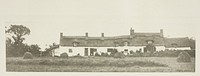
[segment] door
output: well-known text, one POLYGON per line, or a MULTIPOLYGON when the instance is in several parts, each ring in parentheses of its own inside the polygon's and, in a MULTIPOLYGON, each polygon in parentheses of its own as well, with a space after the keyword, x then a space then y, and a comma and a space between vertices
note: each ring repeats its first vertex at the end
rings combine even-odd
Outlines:
POLYGON ((88 48, 85 48, 85 50, 84 55, 87 56, 88 56, 88 48))

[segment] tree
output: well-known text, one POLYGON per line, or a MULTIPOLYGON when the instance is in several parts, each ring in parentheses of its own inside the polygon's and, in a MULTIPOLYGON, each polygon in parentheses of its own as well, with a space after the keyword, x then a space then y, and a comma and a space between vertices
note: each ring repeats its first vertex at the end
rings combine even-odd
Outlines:
POLYGON ((43 53, 43 56, 52 56, 54 54, 54 50, 60 47, 59 46, 59 45, 55 43, 54 42, 51 46, 50 44, 48 49, 47 47, 43 53))
POLYGON ((27 51, 29 46, 27 44, 23 44, 24 39, 25 40, 24 36, 27 35, 31 34, 30 33, 30 29, 22 25, 12 25, 7 29, 7 28, 6 26, 7 31, 6 29, 5 32, 6 34, 11 36, 11 38, 7 37, 6 42, 6 52, 7 56, 23 56, 23 54, 27 51))
POLYGON ((31 31, 30 30, 30 29, 22 25, 11 25, 9 29, 5 31, 7 32, 6 33, 10 34, 11 35, 13 40, 14 40, 14 45, 18 45, 22 43, 22 42, 26 39, 22 36, 29 35, 31 31))
POLYGON ((40 55, 40 50, 41 48, 36 44, 32 44, 34 45, 30 45, 29 48, 29 53, 30 51, 33 55, 34 56, 39 57, 40 55))
POLYGON ((6 38, 6 55, 7 57, 12 56, 12 50, 14 49, 12 43, 11 39, 10 38, 6 38))

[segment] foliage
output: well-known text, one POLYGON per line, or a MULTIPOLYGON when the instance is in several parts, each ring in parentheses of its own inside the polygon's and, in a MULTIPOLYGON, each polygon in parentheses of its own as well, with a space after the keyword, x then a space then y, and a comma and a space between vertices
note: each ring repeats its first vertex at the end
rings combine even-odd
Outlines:
POLYGON ((62 58, 67 58, 68 56, 68 54, 67 53, 63 53, 59 56, 62 58))
POLYGON ((12 56, 13 51, 12 53, 12 51, 14 48, 12 44, 12 42, 10 38, 6 38, 6 56, 8 57, 12 56))
POLYGON ((183 50, 186 51, 191 57, 195 57, 195 50, 183 50))
POLYGON ((96 51, 95 56, 102 56, 97 52, 96 51))
POLYGON ((119 51, 117 49, 113 49, 108 52, 110 52, 110 56, 113 57, 115 54, 116 53, 119 51))
POLYGON ((178 57, 179 53, 184 51, 188 53, 190 53, 188 54, 192 56, 190 57, 195 57, 195 50, 166 50, 164 51, 159 51, 154 53, 155 56, 160 57, 178 57))
POLYGON ((23 43, 22 42, 26 39, 22 36, 29 35, 31 31, 30 30, 30 29, 22 25, 11 25, 9 29, 5 31, 7 32, 6 33, 10 34, 12 38, 14 41, 14 45, 18 45, 23 43))
POLYGON ((114 58, 125 58, 125 56, 122 52, 118 52, 114 54, 114 58))
POLYGON ((41 49, 37 44, 33 45, 35 44, 29 46, 29 50, 35 57, 39 57, 40 55, 40 49, 41 49))
POLYGON ((189 54, 186 52, 184 51, 180 53, 177 58, 177 62, 191 62, 191 58, 189 54))
POLYGON ((195 57, 195 50, 166 50, 164 51, 157 51, 153 53, 146 53, 134 52, 131 54, 127 56, 131 57, 178 57, 178 54, 183 51, 187 52, 191 57, 195 57))
MULTIPOLYGON (((23 55, 26 51, 28 51, 29 46, 27 44, 19 44, 20 45, 8 44, 8 45, 6 45, 6 55, 7 57, 14 56, 15 57, 23 56, 23 55)), ((7 44, 7 43, 6 43, 7 44)))
POLYGON ((133 54, 134 53, 132 49, 130 52, 130 54, 133 54))
MULTIPOLYGON (((23 56, 24 53, 31 50, 32 49, 35 49, 35 47, 33 47, 23 43, 24 39, 25 40, 24 36, 27 35, 31 34, 30 33, 30 29, 29 28, 22 25, 12 25, 6 30, 5 30, 7 35, 10 35, 6 37, 6 56, 8 57, 13 56, 17 57, 19 56, 23 56), (31 49, 29 48, 31 47, 31 49), (12 37, 9 37, 10 36, 12 37)), ((31 51, 34 52, 35 55, 35 51, 31 51)))
POLYGON ((27 52, 25 53, 24 54, 23 59, 33 59, 33 54, 32 56, 31 52, 27 52))
POLYGON ((134 52, 130 55, 127 56, 134 57, 141 57, 142 55, 142 53, 138 53, 134 52))
POLYGON ((23 56, 25 52, 31 52, 34 56, 38 57, 40 54, 40 50, 39 52, 40 48, 38 45, 31 45, 23 44, 15 45, 9 42, 9 38, 7 41, 6 39, 6 56, 9 57, 14 57, 12 56, 16 57, 20 57, 23 56))
POLYGON ((53 56, 51 55, 55 53, 53 51, 58 48, 59 48, 59 45, 55 43, 51 44, 53 45, 49 45, 49 47, 45 49, 45 50, 42 55, 42 56, 46 56, 47 57, 51 56, 53 56))
POLYGON ((108 53, 106 53, 102 52, 101 55, 103 57, 108 57, 109 56, 108 53))

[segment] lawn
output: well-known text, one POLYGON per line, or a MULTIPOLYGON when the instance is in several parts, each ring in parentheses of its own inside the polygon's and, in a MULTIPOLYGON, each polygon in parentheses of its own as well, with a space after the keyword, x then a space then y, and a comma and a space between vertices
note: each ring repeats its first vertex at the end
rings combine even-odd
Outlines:
POLYGON ((51 57, 45 58, 23 59, 22 57, 10 57, 6 58, 6 71, 9 72, 194 72, 195 70, 195 59, 193 58, 191 58, 192 62, 188 63, 179 63, 176 61, 176 57, 128 57, 121 59, 109 57, 80 57, 60 58, 55 58, 51 57))

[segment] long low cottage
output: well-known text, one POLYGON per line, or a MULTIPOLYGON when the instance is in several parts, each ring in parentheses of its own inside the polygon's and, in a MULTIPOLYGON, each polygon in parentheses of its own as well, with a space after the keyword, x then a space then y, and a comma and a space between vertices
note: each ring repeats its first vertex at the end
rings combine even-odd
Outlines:
POLYGON ((127 55, 131 52, 137 52, 135 51, 146 52, 162 51, 167 50, 191 50, 190 42, 188 37, 178 38, 168 38, 164 37, 162 28, 159 33, 143 33, 135 32, 131 27, 130 32, 130 34, 129 35, 125 35, 109 37, 104 36, 104 33, 102 33, 100 37, 92 37, 88 36, 88 33, 85 33, 85 36, 63 36, 63 33, 60 33, 60 41, 59 48, 55 51, 55 55, 58 56, 63 53, 67 53, 69 57, 70 56, 80 55, 83 56, 94 56, 95 53, 99 53, 99 54, 103 53, 107 53, 109 54, 114 51, 122 52, 126 55, 127 55))

